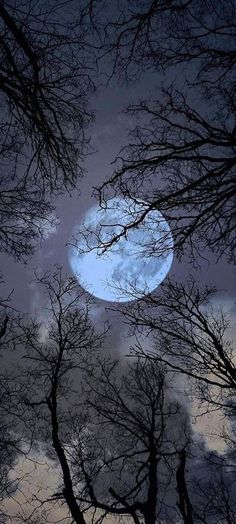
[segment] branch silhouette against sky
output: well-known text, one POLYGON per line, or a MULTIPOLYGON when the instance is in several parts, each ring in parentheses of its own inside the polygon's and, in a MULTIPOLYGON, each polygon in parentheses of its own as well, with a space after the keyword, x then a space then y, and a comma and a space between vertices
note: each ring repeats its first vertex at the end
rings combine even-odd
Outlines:
MULTIPOLYGON (((84 0, 79 3, 75 0, 0 0, 0 250, 2 254, 0 313, 0 524, 173 524, 236 524, 236 433, 235 412, 236 372, 232 267, 235 262, 235 159, 236 137, 235 112, 235 3, 231 0, 84 0), (81 276, 68 274, 68 246, 76 236, 73 247, 84 245, 81 261, 86 264, 87 251, 92 250, 111 262, 113 289, 128 299, 123 304, 99 299, 83 289, 81 276), (146 283, 158 270, 162 282, 151 293, 138 287, 138 270, 146 283), (112 215, 105 226, 106 212, 112 205, 125 212, 112 215), (119 252, 121 265, 113 266, 112 252, 119 252), (162 261, 171 254, 164 277, 162 261), (126 287, 130 266, 135 277, 126 287), (130 247, 131 231, 134 236, 133 253, 130 247)), ((95 256, 89 269, 104 286, 106 269, 100 275, 95 256)))

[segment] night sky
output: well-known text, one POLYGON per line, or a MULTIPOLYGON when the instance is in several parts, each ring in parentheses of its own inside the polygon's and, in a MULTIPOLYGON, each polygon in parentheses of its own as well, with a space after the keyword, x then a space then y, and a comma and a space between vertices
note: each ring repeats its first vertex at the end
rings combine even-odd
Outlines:
MULTIPOLYGON (((65 267, 66 271, 71 271, 68 262, 68 245, 72 240, 72 234, 74 226, 81 222, 86 211, 97 202, 92 189, 99 186, 113 171, 112 162, 125 143, 125 137, 134 124, 130 116, 124 114, 124 110, 133 98, 141 98, 154 89, 153 85, 158 85, 159 74, 148 75, 135 82, 135 86, 125 86, 117 85, 116 80, 111 79, 108 85, 103 87, 98 95, 93 98, 92 104, 96 117, 95 123, 91 128, 92 142, 95 152, 84 161, 86 172, 84 179, 79 184, 78 192, 74 191, 72 195, 59 197, 56 202, 55 216, 60 220, 58 226, 54 228, 52 232, 48 231, 48 238, 38 246, 35 255, 24 263, 15 262, 12 257, 2 256, 2 268, 6 283, 6 290, 11 291, 14 287, 14 305, 22 311, 29 312, 38 307, 35 297, 36 292, 32 282, 35 270, 46 271, 55 264, 65 267)), ((217 287, 224 297, 234 300, 235 294, 235 270, 234 265, 228 263, 227 254, 219 260, 209 252, 202 252, 203 258, 196 260, 197 268, 190 263, 186 255, 180 263, 175 257, 170 274, 184 280, 188 274, 194 274, 198 280, 204 284, 211 284, 217 287)), ((104 304, 98 301, 98 307, 104 308, 104 304)))
MULTIPOLYGON (((210 96, 199 95, 199 107, 193 88, 187 87, 189 78, 195 75, 196 63, 182 63, 163 70, 148 62, 143 67, 131 62, 131 71, 136 72, 128 82, 119 70, 112 75, 113 55, 109 53, 98 62, 98 70, 93 72, 95 82, 97 86, 96 92, 89 95, 89 103, 95 116, 94 123, 89 123, 87 132, 91 138, 89 154, 83 158, 84 178, 76 182, 76 188, 52 197, 54 208, 55 224, 51 227, 45 224, 44 231, 44 239, 35 241, 35 253, 20 261, 1 250, 1 271, 3 278, 1 285, 1 297, 10 296, 10 305, 13 316, 17 317, 16 327, 12 326, 13 340, 18 340, 15 334, 20 325, 18 314, 34 318, 46 325, 49 303, 43 294, 42 287, 35 279, 35 274, 41 277, 48 271, 52 272, 56 266, 62 267, 65 274, 74 277, 68 259, 69 246, 73 239, 73 229, 82 221, 85 214, 99 199, 94 189, 101 186, 114 173, 114 161, 122 148, 130 142, 130 132, 134 131, 137 121, 134 115, 124 112, 128 106, 147 99, 156 100, 164 85, 171 84, 180 90, 189 89, 189 99, 206 118, 210 96)), ((225 492, 229 493, 233 500, 235 493, 235 436, 233 432, 232 441, 228 448, 221 432, 230 425, 235 428, 235 406, 232 395, 230 417, 227 412, 228 405, 224 405, 225 413, 219 400, 220 409, 205 410, 205 415, 200 416, 204 408, 197 394, 192 393, 189 378, 178 369, 177 373, 171 369, 171 375, 168 374, 166 400, 163 409, 176 409, 179 419, 167 423, 168 436, 172 434, 183 450, 185 434, 191 435, 191 451, 189 455, 191 463, 189 477, 193 483, 197 477, 214 491, 214 472, 208 470, 208 458, 219 472, 225 459, 229 468, 225 474, 225 492)), ((225 310, 230 317, 229 337, 235 341, 236 334, 235 329, 236 312, 235 295, 235 264, 230 260, 226 246, 224 254, 218 253, 216 245, 214 252, 205 245, 200 247, 192 257, 185 245, 180 257, 178 248, 174 249, 174 258, 168 277, 170 282, 176 282, 180 286, 185 286, 191 277, 202 290, 206 286, 213 286, 217 289, 214 297, 204 304, 202 311, 208 313, 212 308, 225 310)), ((90 318, 96 330, 100 331, 109 324, 108 333, 98 352, 94 351, 94 357, 87 363, 88 369, 96 355, 110 359, 116 359, 120 362, 114 369, 114 381, 128 376, 130 363, 138 361, 137 355, 130 358, 130 348, 142 344, 145 354, 153 356, 153 347, 162 341, 164 347, 161 330, 155 332, 153 327, 145 331, 145 323, 137 331, 129 326, 129 314, 135 306, 135 300, 131 305, 130 311, 111 303, 94 298, 90 314, 90 318)), ((50 447, 50 437, 33 441, 29 457, 19 454, 14 466, 10 472, 10 478, 16 479, 18 470, 33 478, 33 483, 41 487, 44 500, 53 491, 57 490, 56 478, 60 468, 57 460, 55 465, 55 445, 50 447), (30 460, 39 463, 32 475, 30 460), (48 486, 44 485, 46 478, 48 486)), ((177 524, 175 509, 176 483, 180 474, 176 456, 173 460, 173 471, 166 483, 165 497, 169 506, 168 522, 177 524)), ((9 344, 9 356, 3 340, 2 362, 8 373, 12 366, 22 365, 24 342, 12 342, 11 336, 7 333, 9 344)), ((145 11, 153 2, 130 2, 123 1, 121 6, 107 9, 104 19, 115 17, 120 10, 120 21, 129 13, 134 13, 138 10, 145 11)), ((71 374, 76 386, 68 401, 74 409, 82 405, 81 399, 86 387, 81 385, 84 371, 84 362, 71 374)), ((165 295, 166 278, 164 283, 154 290, 153 298, 147 299, 147 311, 154 315, 154 322, 161 324, 162 309, 157 306, 165 295)), ((112 468, 110 473, 95 481, 96 494, 101 498, 114 480, 115 489, 119 489, 118 475, 112 478, 112 468)), ((65 523, 83 521, 68 519, 66 505, 52 508, 52 520, 47 516, 42 520, 35 520, 36 524, 58 522, 61 517, 65 523)), ((163 180, 158 187, 155 170, 140 192, 147 193, 152 203, 155 190, 163 190, 163 180), (150 191, 150 178, 154 188, 154 192, 150 191)), ((206 516, 205 524, 234 524, 233 512, 229 520, 222 514, 217 506, 211 516, 206 516), (216 520, 218 510, 220 520, 216 520)), ((129 399, 131 410, 136 413, 138 393, 136 399, 131 396, 135 384, 130 377, 121 383, 127 387, 124 394, 129 399), (132 387, 128 389, 129 381, 132 387)), ((107 451, 122 441, 122 434, 117 433, 118 437, 107 429, 107 451)), ((28 496, 28 487, 24 480, 21 489, 16 488, 14 498, 21 503, 28 496)), ((3 506, 5 512, 15 512, 15 503, 7 492, 3 497, 4 501, 3 506)), ((190 520, 191 507, 185 519, 179 514, 178 523, 197 524, 201 521, 196 511, 194 519, 190 520)), ((128 462, 129 467, 122 478, 123 488, 132 476, 134 466, 128 462)), ((165 510, 161 508, 160 513, 156 514, 156 523, 167 524, 165 510)), ((167 479, 169 471, 167 462, 160 465, 160 475, 167 479)), ((143 524, 142 518, 136 521, 126 515, 122 517, 122 524, 136 523, 143 524)), ((90 390, 89 402, 94 402, 91 409, 97 410, 95 389, 90 390)), ((87 445, 98 452, 91 435, 92 431, 89 425, 87 445)), ((93 435, 94 440, 100 442, 102 430, 97 425, 93 435)), ((16 520, 15 516, 2 521, 0 512, 0 521, 7 524, 16 524, 24 520, 16 520)), ((141 501, 148 493, 148 482, 140 487, 141 501)), ((115 517, 108 513, 104 523, 113 524, 115 517)), ((71 421, 63 430, 68 437, 73 425, 71 421)), ((198 492, 194 503, 199 510, 201 499, 198 492)), ((94 516, 94 520, 85 520, 85 524, 99 524, 94 516)), ((62 412, 66 421, 67 412, 62 400, 62 412)), ((218 98, 216 93, 212 111, 217 108, 218 98)), ((139 118, 139 124, 147 125, 142 114, 139 118)), ((235 354, 232 353, 232 366, 235 374, 235 354)), ((174 212, 173 224, 180 211, 178 207, 174 212)), ((102 384, 96 386, 98 379, 94 374, 93 379, 98 391, 102 384)), ((141 311, 145 306, 145 299, 139 301, 141 311)), ((78 294, 83 291, 78 280, 77 289, 78 294)), ((108 197, 113 195, 113 189, 109 186, 108 197)), ((24 432, 20 423, 20 429, 29 438, 28 429, 24 432)), ((92 468, 94 458, 92 454, 89 463, 92 468)), ((155 524, 146 517, 145 524, 155 524)), ((12 1, 6 3, 11 11, 12 1)), ((212 9, 211 2, 207 2, 208 9, 212 9)), ((47 341, 47 327, 43 335, 47 341)), ((205 394, 204 384, 200 394, 205 394)), ((143 195, 135 195, 135 188, 133 196, 138 198, 143 195)), ((199 17, 203 16, 199 6, 199 17)), ((101 53, 101 48, 93 52, 101 53)), ((140 443, 136 443, 138 453, 140 443)), ((88 511, 88 519, 93 519, 88 511)), ((42 430, 39 422, 39 435, 42 430)), ((142 377, 142 370, 137 372, 142 377)), ((73 445, 78 445, 75 438, 73 445)), ((203 335, 202 344, 206 341, 203 335)))

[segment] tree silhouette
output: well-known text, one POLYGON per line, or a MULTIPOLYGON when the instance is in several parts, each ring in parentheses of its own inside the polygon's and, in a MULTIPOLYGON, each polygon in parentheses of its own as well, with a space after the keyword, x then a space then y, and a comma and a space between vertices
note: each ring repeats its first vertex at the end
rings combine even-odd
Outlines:
MULTIPOLYGON (((64 278, 61 269, 57 269, 54 273, 39 279, 48 296, 47 320, 42 323, 31 320, 21 320, 12 341, 14 351, 18 351, 24 365, 16 366, 15 379, 12 383, 14 390, 11 414, 15 413, 24 423, 27 432, 22 434, 22 441, 27 438, 36 445, 38 441, 44 442, 49 456, 59 465, 60 477, 58 490, 50 500, 66 504, 74 522, 84 524, 91 521, 91 511, 94 510, 94 522, 100 522, 101 515, 123 515, 130 518, 131 522, 153 524, 159 516, 168 512, 168 503, 165 499, 172 484, 173 512, 177 511, 175 491, 175 477, 174 472, 178 465, 179 453, 188 443, 190 437, 188 421, 179 399, 173 396, 163 369, 157 363, 139 360, 123 370, 117 362, 102 358, 97 350, 101 344, 104 334, 96 334, 89 318, 88 296, 78 291, 77 284, 72 278, 64 278), (175 430, 179 423, 179 431, 175 430)), ((36 500, 43 506, 50 501, 41 500, 39 491, 36 500)))
MULTIPOLYGON (((40 443, 59 471, 58 488, 45 500, 38 490, 29 501, 30 515, 21 514, 13 517, 29 524, 41 521, 34 508, 42 509, 42 523, 50 519, 44 513, 52 503, 66 507, 70 521, 80 524, 99 524, 108 516, 124 517, 135 524, 148 524, 182 522, 186 524, 235 524, 235 404, 236 370, 232 346, 227 337, 229 323, 224 313, 213 309, 214 288, 200 289, 192 279, 185 286, 168 280, 159 293, 143 297, 139 290, 133 289, 134 302, 120 309, 136 335, 149 333, 154 349, 147 351, 139 342, 133 349, 135 358, 124 364, 102 357, 100 352, 107 327, 99 334, 94 327, 91 297, 78 288, 77 281, 63 276, 62 268, 37 279, 46 292, 46 305, 40 318, 13 317, 8 301, 0 301, 0 346, 10 357, 0 375, 1 425, 0 438, 0 500, 19 487, 10 478, 17 455, 22 454, 33 460, 29 452, 40 443), (193 394, 210 410, 223 410, 232 422, 232 431, 223 435, 228 449, 221 455, 199 446, 182 396, 174 381, 174 375, 187 377, 193 394)), ((233 75, 235 56, 233 39, 235 7, 232 1, 221 0, 215 5, 209 0, 118 1, 114 9, 96 0, 82 3, 75 18, 74 1, 59 3, 52 2, 2 2, 0 6, 0 91, 3 108, 1 112, 0 249, 20 260, 33 253, 37 241, 53 221, 53 196, 75 188, 82 173, 82 160, 89 144, 84 130, 93 117, 88 107, 88 95, 93 89, 94 48, 98 45, 92 39, 92 30, 102 45, 101 54, 113 58, 112 74, 129 83, 145 72, 163 74, 158 96, 132 104, 127 109, 128 115, 137 123, 130 135, 130 140, 118 156, 116 171, 96 190, 102 206, 108 205, 111 194, 131 199, 136 213, 127 213, 128 220, 101 248, 106 251, 131 229, 137 227, 156 209, 162 212, 172 228, 177 253, 180 257, 188 247, 194 259, 206 248, 235 260, 235 183, 233 178, 235 162, 235 105, 233 75), (103 42, 99 16, 106 12, 103 42)), ((156 254, 156 243, 152 241, 142 247, 146 255, 156 254)), ((102 239, 102 224, 98 236, 98 244, 102 239)), ((0 511, 3 522, 9 517, 0 511)))
MULTIPOLYGON (((0 427, 0 520, 1 524, 8 522, 8 515, 6 509, 2 505, 4 499, 13 497, 21 478, 12 478, 11 474, 17 461, 21 448, 20 435, 17 431, 18 427, 16 420, 14 422, 14 431, 13 428, 12 415, 11 410, 13 406, 12 400, 11 379, 11 374, 6 373, 6 355, 9 355, 9 349, 13 343, 14 317, 15 311, 11 304, 11 293, 8 297, 0 298, 0 360, 1 364, 0 379, 0 418, 1 422, 0 427)), ((0 277, 0 282, 3 282, 2 277, 0 277)))
POLYGON ((1 158, 0 211, 1 222, 0 237, 2 250, 18 258, 29 254, 35 249, 35 239, 39 238, 42 232, 42 222, 49 219, 53 207, 50 196, 76 187, 77 181, 83 172, 82 161, 88 140, 85 135, 85 127, 92 120, 92 115, 88 108, 88 95, 93 89, 92 73, 93 61, 91 50, 85 39, 86 25, 82 23, 80 9, 75 17, 73 10, 73 2, 69 1, 63 4, 38 2, 1 3, 0 10, 1 37, 0 44, 1 61, 0 72, 0 89, 2 106, 0 126, 1 130, 0 152, 1 158))
MULTIPOLYGON (((235 110, 233 68, 235 59, 233 34, 235 30, 235 8, 232 2, 220 1, 214 11, 211 1, 199 2, 149 2, 141 6, 135 1, 130 7, 125 3, 118 19, 108 25, 108 51, 113 55, 114 73, 127 78, 149 71, 158 73, 157 80, 161 79, 162 87, 157 89, 158 95, 129 106, 127 112, 136 124, 130 134, 130 140, 117 157, 117 166, 113 174, 98 189, 99 200, 104 206, 112 194, 132 198, 140 208, 139 212, 122 227, 119 235, 111 237, 104 250, 127 234, 130 228, 137 227, 152 210, 157 209, 162 212, 171 225, 175 239, 176 251, 180 256, 189 247, 193 257, 200 254, 202 247, 211 248, 219 257, 226 252, 230 259, 234 259, 235 245, 235 184, 234 180, 235 160, 235 110)), ((155 252, 154 245, 147 244, 146 248, 151 254, 155 252)))
POLYGON ((148 333, 153 339, 153 347, 146 353, 138 343, 133 349, 135 354, 160 361, 176 372, 184 375, 190 378, 190 384, 194 385, 194 392, 197 397, 207 402, 209 406, 215 409, 223 407, 228 413, 235 408, 234 396, 236 387, 236 371, 234 359, 234 346, 230 339, 230 317, 218 306, 214 305, 217 295, 216 289, 211 287, 201 288, 191 277, 185 285, 169 279, 163 284, 161 292, 142 297, 142 293, 134 289, 133 296, 137 300, 126 306, 119 308, 125 320, 136 334, 148 333))
POLYGON ((160 2, 149 0, 142 4, 134 0, 128 3, 124 0, 114 12, 113 20, 107 23, 106 29, 107 39, 105 43, 107 52, 112 53, 114 58, 113 66, 113 73, 119 73, 123 79, 130 81, 141 72, 158 68, 164 68, 191 63, 196 64, 197 79, 203 81, 207 84, 222 82, 229 77, 233 78, 233 69, 235 62, 234 46, 233 39, 235 27, 234 21, 235 11, 234 3, 221 0, 213 11, 212 1, 192 0, 164 0, 160 2))
MULTIPOLYGON (((24 363, 20 372, 15 372, 14 388, 18 393, 18 413, 27 429, 25 440, 35 438, 35 431, 37 427, 37 434, 36 441, 41 440, 49 450, 58 463, 60 469, 63 488, 63 499, 67 505, 74 523, 85 524, 84 507, 77 502, 74 478, 71 471, 67 452, 71 439, 70 425, 76 413, 76 405, 80 405, 79 392, 74 386, 78 378, 79 369, 85 366, 89 368, 89 356, 100 346, 103 334, 96 334, 89 317, 90 301, 83 291, 78 290, 77 282, 72 278, 64 279, 61 268, 57 268, 52 274, 47 274, 39 280, 46 292, 48 301, 47 312, 48 321, 44 323, 33 319, 24 321, 21 319, 12 343, 15 349, 23 346, 25 352, 20 353, 24 363)), ((46 501, 40 501, 40 493, 37 498, 43 506, 46 501)))
MULTIPOLYGON (((14 350, 14 362, 1 376, 5 397, 2 409, 2 419, 14 425, 20 453, 24 452, 33 462, 30 452, 41 443, 48 458, 55 463, 55 470, 59 475, 57 488, 46 496, 39 488, 27 501, 29 508, 28 521, 39 516, 41 508, 47 516, 41 522, 50 519, 50 508, 58 504, 69 511, 72 521, 80 524, 99 523, 109 515, 123 517, 136 524, 155 524, 159 521, 212 524, 219 513, 223 523, 233 524, 235 485, 233 481, 234 459, 230 446, 223 456, 210 452, 203 443, 196 441, 191 426, 185 397, 175 382, 172 370, 187 374, 200 385, 201 399, 209 402, 214 409, 223 408, 233 416, 235 387, 233 382, 235 370, 229 347, 223 345, 224 318, 221 324, 215 323, 212 315, 204 311, 204 303, 212 291, 199 292, 193 283, 188 295, 172 283, 161 298, 146 304, 145 317, 139 313, 140 324, 157 333, 155 352, 146 354, 144 348, 137 358, 125 363, 119 362, 101 354, 101 346, 104 341, 104 332, 97 334, 90 319, 90 297, 78 289, 77 283, 71 278, 64 277, 62 270, 58 267, 54 272, 39 278, 38 282, 44 287, 46 299, 42 320, 26 318, 16 319, 7 345, 14 350), (151 307, 158 310, 155 326, 147 321, 151 307)), ((16 518, 27 520, 23 510, 16 518)), ((136 303, 141 308, 141 300, 136 303)))
MULTIPOLYGON (((138 360, 132 362, 122 373, 117 362, 102 362, 97 371, 97 377, 89 376, 88 393, 88 404, 93 408, 95 427, 98 427, 97 434, 92 435, 90 448, 82 453, 83 445, 78 449, 76 465, 81 467, 85 477, 85 496, 95 506, 108 513, 131 516, 131 522, 137 523, 153 524, 169 512, 167 507, 169 491, 172 486, 173 472, 177 466, 180 449, 188 444, 189 434, 188 422, 179 400, 172 397, 164 368, 151 361, 138 360), (97 459, 102 456, 102 461, 97 459)), ((173 507, 176 504, 174 496, 173 507)))
POLYGON ((187 455, 184 448, 180 454, 179 466, 176 472, 176 476, 178 496, 178 506, 184 523, 187 524, 199 523, 208 524, 218 521, 227 524, 235 524, 235 467, 232 463, 227 455, 222 455, 212 452, 204 453, 202 449, 200 471, 196 471, 198 468, 197 464, 188 460, 189 464, 189 472, 186 471, 187 459, 187 455), (195 473, 191 470, 195 468, 195 473))

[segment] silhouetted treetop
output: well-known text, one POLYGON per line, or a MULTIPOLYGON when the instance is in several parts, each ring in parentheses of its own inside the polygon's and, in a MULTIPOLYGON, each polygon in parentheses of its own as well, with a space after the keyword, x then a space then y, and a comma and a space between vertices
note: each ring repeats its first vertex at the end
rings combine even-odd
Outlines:
POLYGON ((220 299, 217 295, 215 288, 207 286, 201 288, 193 278, 189 278, 185 284, 179 283, 169 279, 164 283, 160 292, 143 297, 137 289, 133 289, 133 297, 137 299, 128 307, 124 305, 120 308, 125 320, 136 334, 144 333, 153 336, 153 348, 147 352, 137 345, 133 349, 135 354, 162 362, 171 369, 190 378, 195 396, 199 397, 215 408, 223 406, 230 411, 235 405, 234 398, 236 387, 235 347, 231 332, 232 320, 220 304, 220 299))
MULTIPOLYGON (((101 204, 106 205, 108 199, 115 194, 130 198, 140 204, 140 212, 124 226, 120 236, 126 236, 130 228, 137 227, 152 210, 158 209, 170 223, 175 239, 176 253, 180 255, 188 249, 195 259, 204 249, 211 249, 219 256, 226 254, 231 261, 235 259, 235 149, 236 142, 235 127, 235 85, 234 81, 235 49, 235 7, 233 2, 204 2, 200 1, 123 2, 119 17, 108 26, 108 50, 113 60, 113 73, 119 77, 131 79, 150 70, 157 75, 150 78, 159 85, 154 94, 130 105, 127 110, 132 127, 129 140, 117 156, 113 174, 97 189, 101 204)), ((106 250, 120 239, 113 237, 107 245, 106 250)), ((146 244, 147 251, 154 253, 153 245, 146 244)))
POLYGON ((0 189, 1 237, 1 248, 17 257, 29 254, 33 249, 31 243, 35 236, 40 236, 40 232, 35 223, 37 219, 44 219, 50 211, 50 195, 74 188, 83 172, 82 162, 88 142, 85 132, 85 128, 93 116, 88 107, 88 95, 94 90, 93 77, 94 58, 91 49, 86 41, 86 23, 82 24, 80 10, 74 11, 75 5, 73 1, 67 1, 63 4, 59 4, 53 0, 48 2, 5 2, 0 4, 0 25, 1 29, 0 50, 0 94, 1 98, 0 131, 1 176, 0 189), (16 238, 20 231, 22 242, 22 251, 16 238))
MULTIPOLYGON (((178 253, 182 252, 184 246, 188 245, 194 257, 201 252, 201 246, 210 247, 219 256, 225 252, 233 259, 235 250, 235 197, 236 193, 235 174, 235 150, 236 141, 235 130, 230 111, 234 109, 233 99, 228 98, 225 110, 208 118, 204 112, 193 107, 188 101, 188 97, 172 87, 161 91, 159 100, 146 101, 130 106, 126 112, 138 122, 130 134, 129 144, 125 146, 117 158, 117 171, 98 189, 101 202, 108 198, 111 190, 116 194, 131 198, 136 202, 140 201, 140 212, 123 229, 120 236, 143 221, 147 214, 156 209, 162 212, 172 228, 178 253)), ((154 253, 153 246, 147 245, 147 250, 154 253)), ((111 238, 110 246, 115 241, 111 238)))
POLYGON ((133 75, 141 71, 159 68, 167 68, 179 64, 196 63, 198 80, 209 82, 223 80, 225 76, 232 75, 235 62, 235 6, 233 1, 220 0, 217 5, 211 0, 163 0, 162 2, 150 0, 146 2, 133 0, 129 2, 125 1, 118 2, 117 15, 112 22, 108 23, 106 28, 108 40, 107 47, 109 52, 113 51, 114 61, 114 73, 118 72, 127 79, 132 79, 133 75), (212 79, 212 72, 215 75, 212 79))

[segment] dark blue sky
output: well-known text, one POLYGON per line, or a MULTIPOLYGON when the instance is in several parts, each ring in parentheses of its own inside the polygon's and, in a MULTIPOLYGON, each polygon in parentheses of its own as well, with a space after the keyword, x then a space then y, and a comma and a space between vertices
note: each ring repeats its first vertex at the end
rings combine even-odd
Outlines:
MULTIPOLYGON (((37 302, 35 298, 35 286, 31 284, 34 277, 34 270, 44 271, 56 264, 64 266, 66 271, 71 272, 68 262, 68 252, 67 243, 70 241, 74 225, 80 221, 84 214, 96 201, 92 194, 94 186, 98 186, 111 174, 113 169, 112 162, 120 149, 126 142, 128 131, 135 125, 131 117, 122 112, 132 99, 139 99, 146 96, 149 91, 153 91, 159 83, 159 76, 149 73, 140 79, 139 83, 131 86, 118 85, 114 78, 106 85, 100 89, 92 102, 96 118, 95 123, 91 128, 92 139, 91 143, 95 151, 85 159, 85 166, 87 173, 79 185, 80 194, 74 192, 71 196, 65 195, 56 201, 56 213, 60 222, 58 226, 38 248, 35 255, 25 263, 17 262, 7 256, 2 256, 1 268, 6 282, 5 289, 6 293, 14 288, 14 293, 12 297, 12 305, 21 310, 30 312, 37 302)), ((203 284, 210 283, 217 286, 221 295, 233 297, 235 290, 235 270, 233 265, 228 263, 226 258, 222 257, 220 261, 216 262, 216 257, 210 253, 203 253, 203 258, 198 260, 196 268, 189 263, 187 255, 180 261, 175 259, 171 269, 171 274, 183 280, 191 273, 203 284)), ((100 303, 102 309, 104 303, 100 303)))

